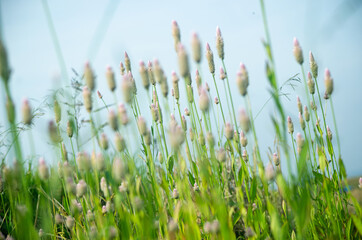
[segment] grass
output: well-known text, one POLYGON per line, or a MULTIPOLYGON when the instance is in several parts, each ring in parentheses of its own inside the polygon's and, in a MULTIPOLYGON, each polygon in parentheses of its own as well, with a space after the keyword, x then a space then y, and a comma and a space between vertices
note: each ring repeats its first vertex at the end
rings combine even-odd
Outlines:
MULTIPOLYGON (((191 59, 181 42, 179 28, 176 22, 172 22, 172 33, 179 62, 179 74, 172 73, 172 89, 169 93, 169 84, 164 71, 158 61, 140 64, 140 79, 134 79, 128 54, 121 66, 121 80, 118 88, 115 79, 120 75, 108 67, 106 74, 109 90, 106 94, 114 95, 114 102, 106 102, 101 93, 96 91, 95 76, 90 64, 86 64, 83 74, 75 73, 70 85, 53 93, 51 106, 54 118, 49 122, 48 133, 58 160, 58 165, 48 165, 43 158, 37 159, 22 150, 18 137, 27 133, 32 143, 31 129, 41 115, 27 99, 22 105, 22 121, 16 119, 9 83, 11 75, 5 47, 0 41, 0 71, 3 85, 6 91, 6 107, 10 128, 0 135, 13 139, 2 159, 0 177, 0 239, 11 236, 18 239, 268 239, 360 239, 362 232, 362 220, 360 179, 347 179, 340 147, 338 132, 332 133, 329 128, 337 129, 333 106, 333 80, 329 70, 325 72, 325 94, 321 93, 318 84, 322 79, 318 74, 318 64, 310 57, 310 74, 305 73, 306 65, 299 41, 294 41, 295 63, 300 65, 306 92, 295 111, 300 113, 299 119, 289 119, 282 104, 282 86, 300 81, 294 76, 282 85, 278 83, 264 5, 260 0, 266 38, 263 42, 267 59, 265 70, 275 111, 271 118, 274 128, 275 140, 266 157, 260 153, 255 118, 251 105, 252 96, 248 95, 249 80, 247 68, 243 63, 234 86, 224 63, 223 40, 220 29, 217 28, 216 57, 208 44, 206 59, 211 71, 192 80, 190 69, 191 59), (149 111, 141 111, 139 96, 148 95, 149 111), (313 105, 323 106, 329 103, 333 111, 332 117, 326 116, 323 107, 317 110, 313 105), (215 73, 215 65, 221 65, 223 75, 220 81, 215 73), (231 96, 230 87, 239 87, 240 96, 231 96), (244 107, 238 111, 233 103, 244 99, 244 107), (12 150, 17 159, 10 165, 8 154, 12 150), (122 92, 123 102, 118 101, 116 91, 122 92), (337 150, 331 139, 337 139, 337 150), (85 139, 83 132, 87 132, 90 137, 85 139), (227 122, 225 116, 230 116, 231 122, 227 122), (225 91, 225 97, 218 94, 225 91), (183 112, 181 106, 188 106, 183 112), (299 134, 294 129, 302 129, 299 134), (133 138, 139 143, 134 145, 133 138)), ((192 47, 195 65, 199 68, 201 47, 195 34, 192 47)))

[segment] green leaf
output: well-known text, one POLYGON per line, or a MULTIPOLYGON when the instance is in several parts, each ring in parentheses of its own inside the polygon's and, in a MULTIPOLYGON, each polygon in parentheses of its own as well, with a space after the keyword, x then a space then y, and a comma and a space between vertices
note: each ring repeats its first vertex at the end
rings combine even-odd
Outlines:
POLYGON ((172 155, 171 154, 168 158, 168 169, 169 173, 172 173, 174 164, 174 156, 172 155))
POLYGON ((190 171, 188 171, 188 177, 191 185, 193 186, 195 182, 195 179, 190 171))
POLYGON ((360 234, 362 235, 362 224, 361 220, 354 215, 352 215, 353 222, 360 234))
POLYGON ((252 180, 252 184, 251 188, 250 192, 251 190, 251 202, 253 202, 255 198, 256 194, 257 185, 256 181, 256 177, 255 176, 252 180))
POLYGON ((339 157, 339 162, 340 170, 339 168, 340 172, 339 175, 340 173, 340 177, 341 176, 344 178, 348 177, 347 176, 345 166, 343 161, 341 157, 339 157))

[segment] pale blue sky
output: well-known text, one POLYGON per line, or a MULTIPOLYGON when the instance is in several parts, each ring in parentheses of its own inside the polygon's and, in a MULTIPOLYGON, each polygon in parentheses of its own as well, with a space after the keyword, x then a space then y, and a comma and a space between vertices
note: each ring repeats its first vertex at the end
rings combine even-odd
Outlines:
MULTIPOLYGON (((225 42, 225 58, 232 86, 240 63, 244 62, 250 74, 250 93, 255 114, 269 98, 267 81, 264 72, 265 55, 261 42, 264 33, 260 11, 259 1, 221 1, 215 0, 189 1, 118 1, 61 0, 48 3, 64 58, 68 75, 72 76, 71 68, 81 72, 86 61, 90 60, 99 77, 98 87, 105 95, 106 100, 113 98, 107 96, 108 90, 104 78, 105 66, 110 65, 117 69, 119 62, 123 60, 123 52, 127 51, 132 61, 133 68, 137 69, 139 60, 151 60, 157 57, 169 78, 172 70, 178 70, 171 32, 171 20, 177 20, 181 29, 182 40, 189 51, 192 31, 197 31, 203 44, 209 42, 215 53, 215 26, 220 26, 225 42), (109 28, 99 27, 102 20, 105 24, 109 21, 109 28), (99 40, 101 44, 98 51, 94 47, 99 40), (97 32, 99 38, 94 38, 97 32)), ((312 50, 320 67, 320 73, 322 77, 324 68, 329 68, 335 81, 335 90, 333 94, 342 147, 342 155, 350 175, 362 175, 361 155, 358 150, 361 146, 362 129, 360 120, 362 116, 362 81, 361 77, 362 61, 362 8, 358 1, 298 1, 266 0, 266 7, 276 63, 278 79, 280 83, 301 71, 292 54, 293 36, 298 38, 304 51, 304 58, 308 58, 308 51, 312 50)), ((10 62, 13 70, 11 85, 18 109, 24 96, 35 100, 32 105, 37 106, 44 97, 50 93, 50 89, 59 87, 60 68, 48 26, 42 1, 10 0, 0 0, 1 32, 8 49, 10 62)), ((263 151, 273 144, 273 132, 270 122, 270 116, 273 112, 273 106, 271 102, 256 119, 257 131, 263 151)), ((285 99, 284 104, 299 130, 295 95, 300 95, 305 100, 303 86, 298 86, 295 93, 290 88, 291 101, 285 99)), ((38 145, 44 147, 47 142, 45 125, 49 119, 39 120, 34 130, 34 136, 38 145)), ((244 102, 235 86, 232 90, 236 105, 243 105, 244 102)), ((205 61, 202 67, 204 78, 211 83, 205 61)), ((5 121, 3 105, 1 104, 1 126, 5 121)), ((329 126, 334 130, 330 113, 328 111, 329 126)), ((324 90, 324 82, 320 78, 320 86, 324 90)), ((140 95, 145 94, 140 85, 140 95)), ((4 103, 4 94, 0 101, 4 103)), ((221 67, 218 60, 216 66, 221 67)), ((28 145, 25 139, 23 145, 28 145)))

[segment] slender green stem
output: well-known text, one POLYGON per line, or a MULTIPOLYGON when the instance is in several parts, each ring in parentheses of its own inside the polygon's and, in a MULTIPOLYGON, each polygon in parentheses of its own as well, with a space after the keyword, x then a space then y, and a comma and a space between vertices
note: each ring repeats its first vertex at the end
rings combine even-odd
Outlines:
POLYGON ((225 74, 226 75, 227 85, 229 93, 228 96, 229 94, 230 101, 232 108, 232 110, 235 127, 238 133, 237 122, 236 117, 235 110, 234 106, 231 92, 230 87, 229 80, 225 64, 223 59, 222 58, 222 63, 225 74))
POLYGON ((293 135, 293 133, 290 133, 292 143, 293 147, 294 154, 296 162, 296 164, 298 160, 297 155, 295 148, 294 140, 293 135))
POLYGON ((224 126, 225 124, 225 119, 222 105, 221 100, 218 89, 215 78, 215 74, 212 74, 214 83, 218 98, 219 102, 222 115, 224 126))
POLYGON ((337 144, 339 153, 339 157, 341 156, 341 152, 340 141, 337 125, 335 115, 334 107, 331 95, 330 98, 330 102, 332 113, 334 125, 336 133, 337 140, 337 144))
POLYGON ((58 36, 57 35, 53 21, 50 11, 49 6, 47 0, 42 0, 42 3, 46 17, 49 29, 53 42, 56 53, 63 77, 63 81, 65 81, 65 82, 69 79, 67 71, 67 69, 63 54, 61 48, 58 36))

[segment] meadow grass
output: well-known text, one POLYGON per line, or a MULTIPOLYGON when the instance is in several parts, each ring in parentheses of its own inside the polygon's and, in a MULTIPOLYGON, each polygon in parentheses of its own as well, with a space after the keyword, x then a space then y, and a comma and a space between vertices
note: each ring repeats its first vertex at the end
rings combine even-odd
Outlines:
POLYGON ((12 142, 2 158, 0 176, 0 239, 130 239, 360 239, 362 232, 361 189, 362 179, 348 180, 342 157, 333 104, 333 79, 329 70, 325 70, 324 78, 319 76, 318 66, 311 52, 309 56, 309 66, 305 63, 303 52, 298 40, 294 39, 293 54, 301 69, 302 83, 305 87, 305 98, 298 98, 296 109, 299 113, 299 120, 287 116, 281 100, 281 86, 278 82, 263 0, 260 0, 265 30, 264 46, 267 59, 264 67, 276 113, 270 117, 274 127, 275 140, 267 155, 263 155, 258 144, 258 136, 251 102, 252 98, 248 93, 249 79, 246 65, 242 63, 236 76, 229 76, 225 63, 224 42, 220 28, 216 29, 215 56, 210 45, 206 45, 205 57, 197 33, 193 35, 191 44, 192 54, 188 54, 181 40, 180 28, 176 22, 172 22, 172 30, 179 67, 178 73, 173 72, 169 81, 158 60, 145 62, 141 61, 136 71, 127 53, 117 72, 107 67, 105 75, 109 88, 107 94, 114 96, 114 102, 107 102, 96 88, 96 75, 88 62, 81 74, 75 74, 70 85, 55 92, 52 102, 53 116, 47 128, 58 161, 57 165, 49 165, 43 158, 35 159, 21 148, 18 137, 28 132, 31 140, 31 129, 41 116, 27 99, 22 104, 22 121, 17 120, 9 84, 11 73, 5 46, 0 42, 0 72, 6 95, 6 106, 9 128, 5 133, 11 135, 12 142), (235 98, 231 93, 231 87, 237 87, 244 102, 244 108, 235 109, 235 98), (201 74, 200 63, 204 57, 208 63, 209 73, 201 74), (149 107, 149 111, 140 111, 140 94, 149 107), (318 84, 322 78, 326 84, 323 95, 318 84), (190 70, 193 62, 198 69, 194 78, 190 70), (7 154, 14 151, 15 161, 11 164, 7 154), (326 116, 325 105, 332 108, 332 116, 326 116), (116 91, 122 92, 122 103, 117 98, 116 91), (90 137, 85 140, 80 131, 86 131, 90 137), (337 149, 332 143, 332 138, 337 139, 337 149), (219 77, 215 65, 221 65, 219 77), (139 70, 139 80, 132 75, 139 70), (335 129, 333 135, 328 123, 335 129), (293 129, 302 129, 299 134, 293 129))

